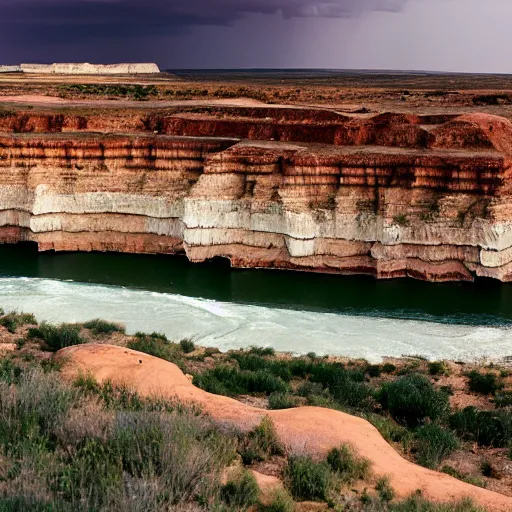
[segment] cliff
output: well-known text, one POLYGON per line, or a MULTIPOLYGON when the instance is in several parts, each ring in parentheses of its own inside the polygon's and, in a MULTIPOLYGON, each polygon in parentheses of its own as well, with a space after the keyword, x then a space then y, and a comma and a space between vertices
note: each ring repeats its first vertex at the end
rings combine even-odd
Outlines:
POLYGON ((149 74, 160 73, 158 66, 153 63, 127 63, 104 65, 100 64, 80 63, 55 63, 53 64, 20 64, 20 70, 25 73, 50 74, 92 75, 129 74, 149 74))
POLYGON ((19 66, 10 66, 0 65, 0 73, 14 73, 21 72, 21 67, 19 66))
POLYGON ((264 267, 340 273, 366 273, 381 278, 409 276, 432 281, 470 280, 477 275, 512 281, 512 221, 509 178, 512 147, 512 123, 501 117, 475 114, 459 116, 341 115, 333 111, 273 108, 232 109, 210 108, 200 112, 161 112, 143 116, 136 112, 81 115, 70 113, 22 112, 0 115, 0 229, 0 242, 37 241, 40 250, 93 251, 186 254, 191 261, 203 261, 217 256, 229 258, 234 267, 264 267))

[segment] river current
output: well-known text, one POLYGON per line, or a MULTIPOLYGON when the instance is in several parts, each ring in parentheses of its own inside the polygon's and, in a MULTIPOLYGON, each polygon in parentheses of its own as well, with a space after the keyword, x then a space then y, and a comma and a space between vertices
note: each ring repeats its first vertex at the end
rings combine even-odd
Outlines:
POLYGON ((434 359, 474 360, 483 358, 496 360, 512 356, 512 285, 481 279, 473 283, 425 283, 408 279, 381 281, 362 276, 342 276, 283 271, 230 269, 225 263, 192 264, 182 257, 87 253, 38 253, 33 245, 0 246, 0 306, 7 310, 13 309, 34 313, 39 320, 75 322, 98 317, 124 323, 128 331, 163 332, 171 339, 191 338, 200 344, 226 349, 258 345, 298 353, 337 354, 377 361, 384 356, 419 355, 434 359))

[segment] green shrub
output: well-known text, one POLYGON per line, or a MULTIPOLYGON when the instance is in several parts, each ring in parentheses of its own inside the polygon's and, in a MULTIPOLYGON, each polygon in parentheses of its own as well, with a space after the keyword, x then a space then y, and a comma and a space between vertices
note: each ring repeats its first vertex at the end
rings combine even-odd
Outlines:
POLYGON ((348 445, 342 445, 341 447, 332 449, 328 454, 327 458, 327 462, 333 471, 337 473, 338 477, 344 482, 350 483, 357 480, 365 480, 369 475, 371 463, 368 459, 361 458, 356 456, 348 445))
MULTIPOLYGON (((6 328, 12 334, 16 332, 17 328, 26 325, 37 325, 37 321, 35 317, 31 314, 12 312, 8 314, 0 317, 0 325, 6 328)), ((3 315, 3 309, 2 312, 3 315)))
POLYGON ((86 491, 88 504, 94 508, 100 508, 108 505, 110 500, 120 493, 123 476, 122 458, 115 445, 111 443, 105 443, 96 439, 85 439, 73 452, 73 456, 66 460, 67 468, 59 474, 54 485, 57 492, 63 496, 64 500, 79 503, 86 491))
POLYGON ((304 397, 306 398, 312 395, 323 395, 324 389, 321 383, 315 383, 307 381, 300 385, 296 392, 298 396, 304 397))
POLYGON ((497 392, 494 398, 493 397, 493 401, 497 407, 508 407, 512 406, 512 391, 508 390, 506 391, 497 392))
POLYGON ((493 373, 488 373, 484 374, 476 370, 473 370, 467 374, 468 378, 468 384, 471 391, 478 393, 487 395, 496 393, 499 390, 503 388, 503 383, 499 379, 497 375, 493 373))
POLYGON ((176 345, 169 342, 158 335, 148 335, 137 333, 135 337, 131 339, 127 345, 128 348, 177 364, 181 363, 182 359, 182 353, 180 348, 176 345))
POLYGON ((35 512, 59 512, 59 509, 57 505, 52 503, 47 503, 37 500, 36 498, 24 496, 19 496, 15 497, 0 497, 0 512, 28 512, 26 511, 35 512))
POLYGON ((286 490, 278 489, 272 493, 270 502, 266 505, 260 504, 259 508, 259 512, 294 512, 295 508, 295 504, 293 500, 286 490))
POLYGON ((11 453, 15 456, 19 455, 18 450, 22 450, 25 443, 35 443, 42 447, 46 446, 49 437, 54 428, 71 407, 74 401, 74 396, 71 390, 65 386, 57 375, 43 373, 39 368, 22 373, 14 386, 5 381, 0 382, 0 442, 7 453, 11 453))
POLYGON ((115 332, 119 332, 124 333, 126 329, 122 325, 110 322, 100 319, 94 319, 83 324, 84 327, 90 330, 93 334, 98 335, 104 334, 109 335, 115 332))
POLYGON ((246 510, 258 502, 259 490, 255 477, 248 471, 243 471, 238 477, 227 482, 227 484, 223 486, 221 493, 222 499, 235 510, 246 510))
POLYGON ((288 386, 282 379, 271 374, 264 370, 251 371, 247 370, 241 371, 231 365, 221 364, 214 368, 194 377, 194 384, 207 391, 213 393, 231 396, 252 393, 263 393, 268 395, 276 392, 285 393, 289 390, 288 386))
POLYGON ((485 411, 479 410, 474 407, 470 406, 451 415, 449 419, 450 427, 456 431, 460 436, 466 439, 476 441, 480 446, 503 447, 507 447, 512 441, 512 412, 508 410, 485 411))
POLYGON ((268 416, 265 416, 257 427, 244 436, 240 442, 239 452, 245 465, 249 465, 256 461, 263 461, 275 455, 284 455, 284 449, 277 436, 273 422, 268 416))
POLYGON ((272 360, 264 356, 253 353, 236 352, 229 354, 231 358, 237 361, 240 370, 257 371, 264 371, 287 382, 292 378, 291 366, 291 362, 283 360, 272 360))
POLYGON ((409 427, 415 427, 420 425, 428 419, 434 421, 445 416, 449 409, 449 402, 447 394, 435 389, 431 382, 424 376, 417 374, 411 374, 400 378, 393 382, 384 384, 380 390, 378 398, 383 408, 387 410, 398 421, 409 427))
POLYGON ((195 345, 193 341, 189 339, 182 339, 179 344, 181 348, 182 351, 186 354, 193 352, 195 349, 195 345))
POLYGON ((425 500, 418 492, 406 500, 398 503, 390 504, 388 509, 382 512, 465 512, 485 512, 485 509, 475 506, 471 500, 467 499, 453 503, 436 503, 425 500))
POLYGON ((339 363, 319 362, 321 363, 312 364, 310 369, 312 382, 320 383, 327 389, 328 389, 334 400, 342 405, 363 408, 373 406, 373 389, 364 383, 365 377, 365 372, 361 369, 347 369, 343 364, 339 363))
POLYGON ((275 354, 275 349, 271 347, 263 347, 251 346, 249 350, 249 353, 261 356, 274 356, 275 354))
POLYGON ((20 378, 23 373, 23 368, 20 366, 14 363, 12 359, 8 358, 0 359, 0 381, 5 382, 9 384, 19 383, 20 378))
POLYGON ((436 424, 431 423, 423 426, 418 429, 415 434, 416 442, 416 457, 419 464, 428 468, 433 469, 438 467, 442 460, 458 448, 459 444, 455 435, 450 431, 436 424))
POLYGON ((366 370, 369 376, 373 378, 378 377, 381 375, 382 371, 382 366, 380 365, 369 365, 366 370))
POLYGON ((382 367, 382 372, 385 373, 389 374, 394 373, 397 369, 397 368, 394 364, 390 363, 385 363, 382 367))
POLYGON ((461 473, 455 469, 449 466, 445 465, 440 470, 440 471, 460 480, 465 482, 479 487, 486 488, 486 483, 484 480, 467 475, 461 473))
POLYGON ((378 493, 380 499, 384 502, 391 502, 395 496, 395 492, 389 482, 389 478, 385 477, 381 477, 376 484, 375 489, 378 493))
POLYGON ((36 338, 42 341, 45 348, 51 351, 57 351, 63 348, 84 343, 84 341, 80 334, 80 326, 75 324, 68 324, 64 323, 57 326, 44 322, 38 327, 30 328, 27 335, 31 338, 36 338))
POLYGON ((492 478, 500 478, 500 476, 496 469, 490 461, 486 460, 485 460, 481 463, 480 468, 481 472, 485 477, 492 478))
POLYGON ((289 490, 294 499, 301 500, 315 500, 326 501, 328 498, 328 493, 332 480, 332 476, 329 465, 325 462, 314 462, 311 458, 304 456, 294 456, 289 458, 287 466, 285 470, 285 479, 289 490))
POLYGON ((268 399, 268 407, 272 410, 293 408, 298 406, 297 398, 289 393, 276 393, 271 393, 268 399))
POLYGON ((373 426, 377 428, 384 439, 389 442, 393 442, 402 444, 403 449, 407 451, 412 440, 413 434, 405 427, 396 423, 393 419, 377 414, 371 414, 364 416, 373 426))
POLYGON ((428 368, 430 375, 437 376, 444 375, 448 375, 449 371, 448 367, 444 361, 437 361, 429 363, 428 368))

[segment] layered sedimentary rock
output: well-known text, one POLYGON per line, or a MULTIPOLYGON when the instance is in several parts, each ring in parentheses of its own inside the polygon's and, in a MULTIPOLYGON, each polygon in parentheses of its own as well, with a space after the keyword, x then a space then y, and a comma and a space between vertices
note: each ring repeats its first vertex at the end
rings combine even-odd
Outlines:
POLYGON ((9 66, 4 65, 0 65, 0 73, 12 73, 21 72, 21 68, 22 67, 13 65, 9 66))
POLYGON ((153 63, 127 63, 103 65, 101 64, 79 63, 55 63, 53 64, 20 64, 20 70, 25 73, 50 74, 64 74, 87 75, 131 74, 148 74, 159 73, 160 71, 157 65, 153 63))
POLYGON ((103 116, 102 131, 131 131, 131 135, 87 133, 94 126, 100 129, 100 119, 86 116, 35 114, 9 114, 0 118, 0 214, 0 242, 35 241, 41 250, 118 251, 138 253, 186 254, 192 262, 225 256, 235 267, 262 267, 345 273, 366 273, 382 278, 409 276, 434 281, 474 279, 475 274, 512 281, 512 220, 510 174, 512 147, 512 124, 503 118, 485 115, 423 117, 397 115, 345 116, 329 111, 320 111, 309 121, 299 109, 249 109, 245 117, 228 110, 205 113, 165 113, 146 118, 103 116))

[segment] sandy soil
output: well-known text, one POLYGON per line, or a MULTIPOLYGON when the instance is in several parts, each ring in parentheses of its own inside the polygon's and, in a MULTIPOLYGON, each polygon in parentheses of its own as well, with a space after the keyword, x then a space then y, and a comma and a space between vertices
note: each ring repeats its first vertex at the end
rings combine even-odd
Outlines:
POLYGON ((185 106, 221 106, 244 107, 264 106, 271 108, 297 108, 293 106, 272 104, 272 106, 260 101, 248 98, 219 99, 199 100, 180 100, 170 101, 160 100, 154 101, 118 100, 93 100, 76 98, 70 99, 53 96, 48 96, 40 94, 27 94, 23 95, 12 95, 0 96, 0 103, 12 103, 29 105, 48 106, 55 105, 64 106, 87 105, 97 107, 106 107, 110 106, 123 108, 134 107, 160 107, 164 108, 168 107, 185 106))
POLYGON ((175 364, 119 346, 90 344, 71 347, 58 352, 57 357, 64 362, 63 375, 70 380, 81 372, 90 373, 100 382, 109 380, 116 385, 126 385, 144 396, 160 396, 178 399, 182 402, 199 404, 204 411, 218 421, 247 430, 255 427, 265 415, 270 416, 281 440, 292 453, 300 452, 322 457, 333 447, 345 443, 350 443, 360 455, 371 460, 374 472, 377 476, 388 475, 398 497, 406 497, 420 488, 426 498, 436 501, 443 502, 469 497, 489 510, 503 512, 512 510, 512 498, 462 482, 445 474, 432 471, 414 464, 404 459, 385 441, 374 427, 364 420, 335 410, 313 407, 302 407, 293 409, 269 411, 244 404, 230 398, 207 393, 195 387, 175 364))

